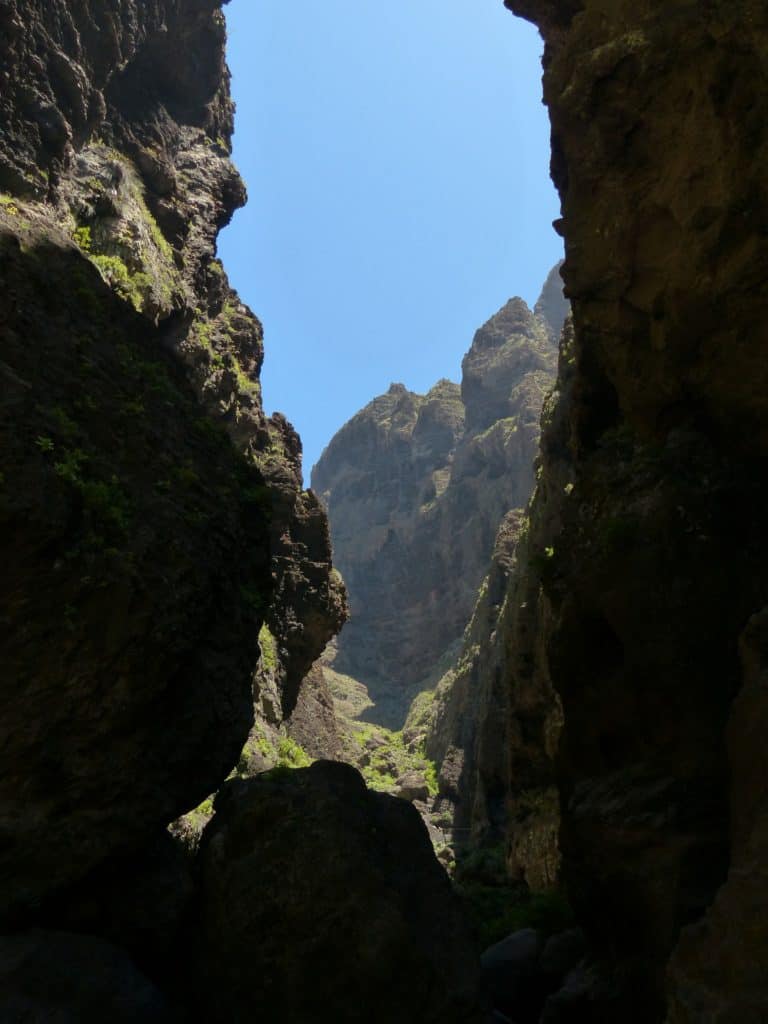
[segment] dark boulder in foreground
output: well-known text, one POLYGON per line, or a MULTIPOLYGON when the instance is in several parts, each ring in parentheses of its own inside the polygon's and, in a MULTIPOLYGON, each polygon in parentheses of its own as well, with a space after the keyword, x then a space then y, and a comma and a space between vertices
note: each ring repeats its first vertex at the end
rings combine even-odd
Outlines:
MULTIPOLYGON (((549 935, 530 927, 512 933, 486 950, 482 956, 483 986, 494 1010, 502 1020, 512 1020, 517 1024, 543 1024, 544 1020, 555 1022, 562 1018, 556 1014, 564 1008, 570 1012, 578 995, 578 1013, 582 1012, 591 993, 588 986, 589 976, 587 965, 581 963, 587 951, 583 933, 579 928, 571 928, 549 935)), ((577 1022, 580 1017, 566 1018, 577 1022)))
POLYGON ((480 1019, 477 1002, 477 966, 472 943, 448 879, 433 855, 426 830, 416 810, 405 801, 367 790, 358 772, 346 764, 321 761, 304 770, 276 770, 247 781, 236 780, 225 787, 216 801, 216 814, 203 837, 201 852, 202 890, 199 960, 200 990, 215 993, 215 1005, 206 1008, 214 1021, 236 1024, 254 1018, 297 1024, 318 1021, 352 1024, 363 1019, 369 1024, 472 1024, 480 1019))
POLYGON ((135 967, 124 952, 99 938, 62 932, 32 930, 20 934, 0 937, 0 1019, 6 1024, 133 1024, 171 1024, 177 1020, 158 991, 135 967))

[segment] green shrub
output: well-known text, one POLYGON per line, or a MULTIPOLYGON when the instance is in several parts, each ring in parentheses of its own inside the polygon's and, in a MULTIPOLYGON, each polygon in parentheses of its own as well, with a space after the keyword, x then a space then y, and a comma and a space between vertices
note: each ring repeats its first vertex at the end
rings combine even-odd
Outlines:
POLYGON ((73 239, 82 251, 90 254, 92 246, 92 234, 90 226, 79 226, 73 233, 73 239))
POLYGON ((130 503, 115 475, 108 480, 91 479, 84 477, 84 467, 88 462, 88 455, 79 448, 65 450, 62 459, 54 464, 54 472, 80 494, 84 508, 103 524, 112 526, 123 532, 128 528, 130 520, 130 503))
POLYGON ((503 843, 494 843, 473 848, 459 857, 457 867, 457 882, 480 883, 486 885, 505 885, 507 881, 505 848, 503 843))
POLYGON ((361 768, 361 773, 366 784, 370 788, 382 792, 391 792, 396 781, 395 776, 379 767, 372 764, 361 768))
POLYGON ((258 640, 261 653, 261 661, 262 667, 269 671, 275 671, 278 665, 278 652, 277 643, 267 624, 263 623, 260 629, 258 640))
POLYGON ((131 274, 125 262, 118 256, 113 255, 91 254, 90 259, 99 269, 102 275, 121 297, 132 304, 137 312, 141 312, 146 298, 152 288, 152 278, 144 272, 138 272, 131 274))
POLYGON ((0 194, 0 207, 8 214, 12 216, 19 216, 19 209, 13 197, 7 194, 0 194))
POLYGON ((116 256, 97 254, 91 257, 93 262, 110 282, 115 285, 127 285, 130 281, 130 274, 127 265, 120 257, 116 256))
POLYGON ((276 767, 281 768, 297 768, 308 767, 313 761, 299 744, 289 737, 282 737, 279 742, 278 747, 278 759, 276 767))

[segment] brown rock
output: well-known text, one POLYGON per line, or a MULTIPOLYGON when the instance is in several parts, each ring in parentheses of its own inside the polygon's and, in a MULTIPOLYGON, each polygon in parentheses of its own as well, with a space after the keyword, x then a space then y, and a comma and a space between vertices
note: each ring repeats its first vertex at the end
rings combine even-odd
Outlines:
POLYGON ((338 723, 333 702, 321 667, 318 665, 313 667, 302 682, 297 705, 287 723, 289 734, 313 758, 328 758, 339 757, 341 742, 338 723))
POLYGON ((50 889, 80 877, 102 858, 140 841, 213 791, 235 762, 252 720, 251 678, 257 655, 258 603, 270 595, 267 510, 250 496, 264 485, 257 471, 239 457, 224 434, 211 428, 180 368, 162 349, 162 333, 111 292, 95 268, 48 225, 46 243, 29 233, 24 251, 11 233, 0 239, 0 285, 5 305, 0 328, 5 384, 0 395, 3 565, 0 640, 2 655, 1 721, 0 914, 38 899, 50 889))
POLYGON ((183 975, 187 941, 186 920, 195 893, 191 853, 173 836, 164 829, 140 846, 129 849, 106 860, 79 882, 45 900, 33 913, 34 923, 40 927, 98 937, 125 951, 139 970, 156 983, 168 985, 177 974, 183 975))

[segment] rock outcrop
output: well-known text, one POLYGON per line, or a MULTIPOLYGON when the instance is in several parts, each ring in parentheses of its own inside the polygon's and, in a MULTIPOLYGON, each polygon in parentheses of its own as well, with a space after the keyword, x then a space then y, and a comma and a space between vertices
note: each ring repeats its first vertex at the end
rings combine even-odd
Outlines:
POLYGON ((526 504, 531 491, 542 401, 553 380, 556 341, 565 311, 554 299, 551 281, 535 316, 520 299, 513 299, 478 331, 462 365, 462 386, 442 380, 424 397, 396 384, 356 415, 331 441, 313 472, 313 486, 327 506, 336 561, 349 588, 352 615, 339 640, 335 668, 364 682, 376 706, 375 719, 389 725, 402 724, 409 701, 431 675, 434 686, 441 657, 455 651, 474 605, 478 588, 486 573, 498 525, 507 511, 526 504))
POLYGON ((518 695, 526 689, 558 693, 563 719, 555 763, 560 800, 562 870, 576 912, 599 961, 595 984, 563 996, 554 1019, 634 1022, 760 1020, 768 1015, 768 992, 762 970, 768 951, 759 905, 765 853, 765 796, 758 736, 765 716, 763 618, 768 592, 768 567, 761 538, 768 502, 764 470, 768 421, 765 349, 768 198, 763 180, 768 138, 764 83, 768 72, 768 11, 751 0, 723 5, 582 0, 507 0, 507 7, 537 23, 545 39, 544 89, 552 123, 552 171, 562 199, 566 259, 562 272, 573 308, 573 333, 561 351, 559 389, 544 429, 541 476, 530 512, 531 527, 517 560, 527 567, 527 594, 507 641, 532 656, 508 674, 512 758, 520 748, 515 729, 543 753, 547 746, 545 719, 517 713, 518 695))
POLYGON ((163 350, 163 334, 112 292, 99 273, 54 226, 50 212, 21 205, 18 213, 5 214, 0 249, 0 280, 3 294, 1 427, 2 517, 4 548, 2 643, 2 875, 1 910, 38 899, 47 889, 75 879, 111 852, 164 824, 214 790, 236 760, 252 720, 252 678, 258 656, 259 602, 266 608, 271 594, 267 492, 263 479, 204 414, 179 365, 163 350))
POLYGON ((216 799, 216 815, 201 841, 201 935, 206 936, 197 953, 202 989, 212 994, 208 1019, 232 1024, 252 1019, 255 1006, 264 1017, 294 1024, 324 1020, 352 1024, 363 1017, 374 1024, 473 1024, 480 1021, 477 990, 479 964, 447 877, 434 859, 427 833, 416 811, 405 801, 367 790, 359 774, 349 765, 319 761, 307 769, 268 773, 256 779, 229 783, 216 799))
POLYGON ((229 156, 232 112, 224 54, 225 26, 219 3, 208 0, 93 5, 15 0, 2 5, 2 82, 0 102, 1 476, 0 518, 3 529, 0 833, 0 918, 21 922, 52 891, 79 880, 108 857, 136 846, 216 789, 237 761, 253 719, 254 681, 260 703, 259 630, 265 618, 279 643, 280 670, 274 673, 276 721, 292 713, 303 676, 344 618, 343 587, 331 568, 325 513, 301 484, 299 439, 280 415, 266 419, 260 402, 261 326, 230 288, 215 254, 216 233, 246 196, 229 156))

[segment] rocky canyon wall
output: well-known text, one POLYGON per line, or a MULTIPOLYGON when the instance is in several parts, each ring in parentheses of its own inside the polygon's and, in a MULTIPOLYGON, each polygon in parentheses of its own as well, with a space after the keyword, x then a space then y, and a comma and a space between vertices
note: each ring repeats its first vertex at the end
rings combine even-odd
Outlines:
MULTIPOLYGON (((259 871, 258 843, 267 842, 281 865, 290 852, 291 794, 317 788, 326 812, 300 844, 310 863, 373 829, 402 833, 419 863, 404 880, 388 847, 363 891, 355 893, 354 865, 325 884, 326 918, 343 890, 349 901, 339 918, 372 928, 377 944, 357 982, 362 987, 405 951, 432 979, 417 1018, 475 1021, 474 959, 463 922, 414 809, 367 793, 358 775, 338 776, 327 764, 246 786, 226 815, 238 851, 221 856, 222 832, 198 854, 167 832, 166 825, 220 788, 261 722, 278 731, 290 715, 311 741, 326 695, 321 682, 301 682, 346 615, 343 583, 332 569, 326 516, 314 495, 302 489, 300 440, 283 416, 263 414, 259 378, 263 354, 261 325, 233 291, 216 256, 216 234, 245 199, 245 189, 229 158, 232 118, 222 5, 214 0, 123 0, 94 4, 56 0, 9 0, 0 5, 0 510, 3 573, 0 588, 0 1014, 3 1020, 151 1021, 246 1020, 256 1012, 250 990, 221 1001, 216 993, 232 963, 220 953, 234 935, 240 950, 263 939, 255 908, 251 926, 233 866, 249 842, 259 871), (451 940, 439 946, 430 921, 407 910, 423 882, 432 909, 450 923, 451 940), (387 900, 397 891, 404 911, 387 931, 387 900), (453 990, 448 975, 457 959, 466 969, 453 990)), ((302 873, 307 908, 317 909, 316 875, 297 861, 293 879, 280 882, 285 921, 302 873)), ((305 1020, 306 1005, 291 1010, 273 990, 260 993, 258 1011, 266 1019, 305 1020)), ((328 994, 324 1008, 336 1021, 357 1019, 343 985, 328 994)))
POLYGON ((533 485, 533 464, 539 436, 539 418, 543 399, 554 378, 556 344, 566 311, 556 267, 533 313, 521 299, 512 299, 480 329, 463 361, 461 385, 442 380, 424 397, 396 384, 373 401, 336 434, 313 471, 312 484, 328 509, 335 559, 349 589, 352 615, 339 639, 335 667, 365 683, 375 703, 374 720, 400 726, 413 695, 439 679, 439 663, 455 653, 488 567, 498 526, 508 510, 526 505, 533 485))
MULTIPOLYGON (((566 993, 546 1020, 717 1022, 766 1019, 768 999, 762 968, 768 955, 763 911, 766 778, 763 763, 765 607, 768 600, 768 571, 761 534, 766 512, 766 303, 768 197, 763 170, 768 148, 768 15, 764 3, 616 2, 597 0, 507 0, 507 7, 537 23, 545 39, 544 88, 552 123, 552 173, 562 199, 566 291, 573 305, 573 334, 564 338, 557 391, 542 440, 542 472, 532 504, 530 530, 524 545, 528 595, 509 631, 507 644, 531 657, 506 672, 511 734, 520 733, 519 699, 532 686, 557 692, 563 715, 556 765, 562 818, 560 844, 568 892, 603 966, 588 991, 566 993)), ((542 752, 548 746, 544 720, 533 718, 527 735, 542 752)))
POLYGON ((232 290, 215 255, 216 234, 246 195, 228 155, 233 116, 224 57, 225 27, 217 3, 122 3, 108 9, 49 2, 4 4, 0 155, 2 246, 2 453, 4 565, 3 809, 5 904, 30 899, 202 799, 233 766, 251 721, 260 623, 266 615, 284 643, 277 717, 292 710, 303 675, 344 618, 343 593, 331 567, 325 515, 301 487, 299 440, 282 417, 265 418, 260 402, 261 326, 232 290), (173 744, 163 740, 169 718, 178 720, 173 744))

